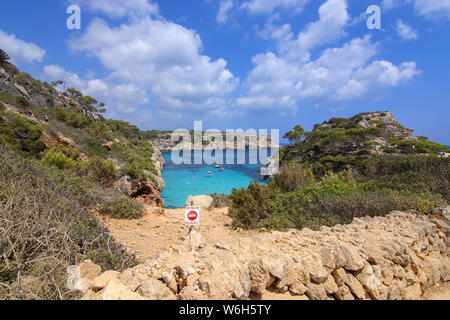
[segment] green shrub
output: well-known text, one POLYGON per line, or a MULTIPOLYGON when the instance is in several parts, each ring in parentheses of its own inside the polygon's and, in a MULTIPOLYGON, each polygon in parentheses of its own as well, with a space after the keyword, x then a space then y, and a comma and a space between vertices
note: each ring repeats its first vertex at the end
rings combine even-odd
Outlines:
POLYGON ((71 110, 65 109, 58 105, 57 106, 56 104, 54 113, 57 120, 64 122, 75 128, 84 128, 90 125, 92 121, 92 120, 81 114, 73 110, 71 110))
POLYGON ((315 178, 311 169, 312 168, 305 168, 305 166, 294 162, 291 162, 281 168, 279 172, 274 179, 274 183, 279 187, 285 192, 290 192, 296 190, 297 188, 312 185, 315 183, 315 178))
POLYGON ((228 195, 213 193, 215 194, 211 194, 211 196, 213 199, 212 207, 215 208, 222 208, 227 207, 231 204, 230 200, 230 196, 228 195))
MULTIPOLYGON (((384 216, 395 210, 407 211, 414 210, 423 214, 432 214, 447 204, 450 179, 450 168, 448 159, 440 159, 436 157, 418 157, 409 159, 402 159, 380 160, 372 165, 380 166, 376 172, 372 172, 370 176, 357 175, 349 169, 342 171, 338 174, 330 173, 324 176, 319 183, 314 183, 314 179, 306 179, 304 183, 297 185, 293 182, 287 183, 296 173, 291 171, 295 166, 281 170, 282 177, 287 177, 286 181, 280 177, 276 178, 269 185, 263 186, 256 183, 251 184, 248 189, 233 190, 231 198, 230 216, 234 217, 234 226, 251 229, 263 227, 273 229, 301 228, 308 227, 316 230, 323 225, 329 226, 350 223, 355 217, 370 216, 384 216)), ((300 175, 306 171, 301 165, 298 169, 300 175)), ((310 173, 305 176, 310 177, 310 173)))
POLYGON ((83 162, 83 165, 88 174, 92 174, 95 178, 103 183, 111 183, 116 179, 117 170, 114 164, 111 160, 102 160, 98 158, 94 158, 83 162))
POLYGON ((115 218, 122 219, 137 219, 141 218, 144 212, 143 206, 136 201, 125 197, 117 198, 107 200, 101 204, 98 210, 101 214, 106 214, 110 215, 115 218))
POLYGON ((43 130, 41 126, 30 121, 24 117, 11 112, 0 112, 0 142, 5 145, 30 155, 37 155, 42 152, 45 148, 44 144, 40 138, 43 130))
POLYGON ((45 151, 42 157, 42 163, 43 163, 50 166, 54 166, 61 170, 71 169, 75 169, 77 165, 77 162, 66 155, 62 152, 59 151, 55 149, 52 149, 45 151))

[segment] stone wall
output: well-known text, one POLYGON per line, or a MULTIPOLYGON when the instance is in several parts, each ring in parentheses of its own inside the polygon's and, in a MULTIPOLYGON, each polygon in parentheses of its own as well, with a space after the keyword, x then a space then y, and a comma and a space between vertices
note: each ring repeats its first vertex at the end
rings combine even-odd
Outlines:
POLYGON ((84 294, 84 299, 237 299, 257 298, 268 291, 295 296, 299 299, 310 300, 351 300, 420 299, 426 289, 439 283, 450 281, 450 237, 450 208, 446 208, 440 216, 430 218, 409 213, 395 212, 385 217, 355 219, 352 224, 336 226, 332 228, 325 227, 315 232, 308 229, 283 232, 264 232, 227 243, 205 244, 200 234, 193 230, 184 242, 158 254, 152 263, 141 265, 120 273, 108 271, 103 273, 89 262, 85 262, 78 268, 72 269, 69 279, 76 288, 84 294))

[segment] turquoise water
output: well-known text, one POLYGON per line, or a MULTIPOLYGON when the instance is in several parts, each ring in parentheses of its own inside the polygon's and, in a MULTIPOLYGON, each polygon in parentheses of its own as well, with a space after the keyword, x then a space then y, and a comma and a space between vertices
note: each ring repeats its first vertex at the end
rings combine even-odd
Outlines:
MULTIPOLYGON (((208 165, 204 164, 200 165, 175 165, 172 161, 170 152, 164 152, 163 156, 166 161, 166 164, 162 173, 163 178, 167 186, 161 193, 162 198, 164 199, 166 208, 177 208, 184 207, 186 200, 189 195, 201 195, 217 193, 220 194, 231 194, 232 189, 246 187, 253 181, 261 181, 261 177, 258 170, 262 165, 240 165, 236 164, 230 165, 225 164, 221 165, 225 170, 220 172, 214 165, 208 165), (208 171, 212 171, 212 176, 208 176, 208 171)), ((246 150, 246 158, 248 163, 249 152, 246 150)), ((193 152, 190 159, 195 157, 193 152)), ((237 154, 235 151, 235 159, 237 159, 237 154)))

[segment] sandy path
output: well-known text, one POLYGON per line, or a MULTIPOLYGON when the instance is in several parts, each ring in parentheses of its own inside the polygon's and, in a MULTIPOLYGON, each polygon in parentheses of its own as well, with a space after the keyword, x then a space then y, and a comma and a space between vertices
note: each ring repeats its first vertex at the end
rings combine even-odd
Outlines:
MULTIPOLYGON (((157 213, 159 209, 148 207, 145 216, 138 220, 123 220, 113 219, 106 216, 96 215, 99 219, 110 231, 112 235, 116 240, 127 248, 141 260, 145 262, 152 261, 155 254, 173 245, 182 243, 189 230, 184 224, 184 209, 165 209, 162 215, 157 213)), ((228 215, 228 208, 221 208, 210 211, 204 210, 201 211, 201 226, 196 228, 202 235, 208 244, 215 244, 229 241, 238 238, 247 237, 256 232, 252 231, 235 231, 232 227, 232 220, 228 215)))

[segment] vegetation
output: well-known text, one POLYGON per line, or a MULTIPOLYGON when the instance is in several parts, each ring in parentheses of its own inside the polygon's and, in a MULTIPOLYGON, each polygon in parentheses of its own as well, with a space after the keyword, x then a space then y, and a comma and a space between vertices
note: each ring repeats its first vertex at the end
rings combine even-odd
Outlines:
POLYGON ((21 116, 11 112, 5 112, 4 110, 0 110, 0 144, 19 150, 25 154, 30 155, 37 155, 45 149, 44 145, 40 137, 43 129, 40 125, 36 124, 21 116))
POLYGON ((113 199, 109 199, 102 203, 99 208, 99 212, 103 214, 107 214, 119 219, 137 219, 142 217, 143 210, 143 206, 135 201, 128 198, 115 198, 113 199))
POLYGON ((300 228, 306 227, 317 229, 323 225, 329 226, 340 224, 350 223, 355 217, 370 216, 383 216, 395 210, 415 210, 420 213, 431 214, 438 208, 450 201, 450 160, 433 157, 413 157, 405 159, 385 160, 381 159, 373 163, 376 167, 376 171, 368 176, 355 175, 350 168, 342 171, 338 174, 330 173, 319 179, 314 178, 311 167, 298 164, 291 164, 283 168, 278 176, 268 185, 264 186, 257 183, 250 184, 249 189, 233 190, 231 197, 232 203, 230 214, 234 219, 235 226, 245 228, 259 228, 264 227, 273 229, 300 228))
MULTIPOLYGON (((77 175, 71 170, 61 170, 36 160, 29 160, 8 148, 0 146, 0 210, 2 214, 0 221, 0 246, 2 250, 0 261, 0 297, 4 299, 69 299, 77 295, 66 288, 66 268, 85 259, 91 259, 104 268, 120 270, 135 265, 136 261, 117 245, 105 229, 101 227, 89 211, 91 207, 112 197, 120 199, 119 195, 88 178, 77 175)), ((121 208, 120 213, 125 209, 121 208)))
POLYGON ((367 216, 383 216, 395 210, 414 210, 423 214, 432 214, 439 208, 450 202, 450 159, 438 157, 440 152, 450 152, 448 147, 429 141, 424 136, 413 140, 412 131, 391 120, 382 121, 388 114, 379 112, 373 120, 370 114, 361 114, 349 119, 335 118, 314 127, 313 131, 306 133, 300 125, 284 136, 291 141, 291 145, 280 149, 281 169, 269 185, 251 184, 248 189, 232 190, 230 213, 233 217, 235 226, 245 228, 264 228, 278 229, 329 226, 351 222, 354 217, 367 216), (388 142, 382 148, 381 154, 374 153, 374 143, 375 139, 388 142))

